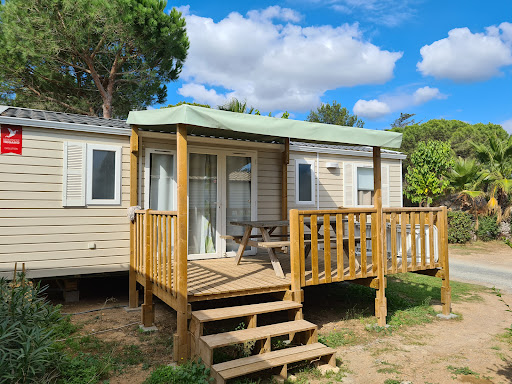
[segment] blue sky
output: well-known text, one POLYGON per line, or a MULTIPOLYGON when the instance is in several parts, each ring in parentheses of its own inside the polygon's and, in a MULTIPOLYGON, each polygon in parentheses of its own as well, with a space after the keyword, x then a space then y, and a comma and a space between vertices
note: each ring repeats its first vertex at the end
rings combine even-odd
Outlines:
POLYGON ((191 48, 180 79, 169 85, 167 105, 183 100, 205 103, 215 106, 234 96, 259 109, 264 113, 289 111, 295 119, 303 119, 322 102, 329 103, 335 100, 365 120, 365 128, 385 129, 403 112, 416 114, 415 119, 425 121, 436 118, 457 119, 471 123, 490 122, 501 124, 512 133, 512 0, 477 1, 367 0, 299 0, 246 2, 192 0, 168 5, 178 7, 186 17, 191 48))

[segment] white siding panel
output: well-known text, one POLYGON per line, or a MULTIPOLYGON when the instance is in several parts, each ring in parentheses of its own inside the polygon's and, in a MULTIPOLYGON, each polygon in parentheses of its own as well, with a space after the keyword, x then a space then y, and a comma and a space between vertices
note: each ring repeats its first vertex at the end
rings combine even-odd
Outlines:
MULTIPOLYGON (((61 131, 43 128, 23 127, 23 156, 0 155, 0 260, 0 275, 11 275, 15 262, 25 262, 30 277, 45 277, 127 270, 129 263, 129 222, 125 215, 129 202, 129 138, 111 135, 61 131), (67 141, 78 149, 86 143, 122 146, 122 206, 63 207, 63 187, 68 183, 67 193, 77 197, 81 187, 79 178, 74 180, 70 173, 65 181, 64 167, 65 155, 64 146, 67 141), (96 243, 96 249, 89 249, 89 243, 96 243)), ((80 153, 74 151, 68 159, 72 169, 80 170, 80 153)))

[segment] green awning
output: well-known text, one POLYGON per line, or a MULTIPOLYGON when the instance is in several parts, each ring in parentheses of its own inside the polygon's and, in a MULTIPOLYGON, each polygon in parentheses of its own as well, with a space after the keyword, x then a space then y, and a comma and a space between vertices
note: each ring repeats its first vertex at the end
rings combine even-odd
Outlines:
POLYGON ((143 129, 147 126, 157 130, 170 131, 177 124, 184 124, 192 126, 192 131, 196 130, 196 134, 207 135, 211 129, 211 135, 222 136, 223 131, 228 136, 233 135, 243 137, 247 135, 252 137, 259 136, 266 138, 275 138, 277 142, 287 138, 312 142, 322 142, 332 144, 349 144, 396 148, 400 148, 402 137, 401 133, 308 122, 289 119, 284 119, 225 111, 194 106, 184 104, 177 107, 140 111, 130 111, 127 123, 131 125, 136 125, 143 129))

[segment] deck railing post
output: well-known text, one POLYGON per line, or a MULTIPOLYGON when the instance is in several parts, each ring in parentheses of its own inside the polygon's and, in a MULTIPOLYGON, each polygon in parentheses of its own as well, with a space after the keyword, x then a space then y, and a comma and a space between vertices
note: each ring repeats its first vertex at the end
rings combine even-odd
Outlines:
POLYGON ((449 316, 451 313, 451 292, 449 276, 449 266, 448 243, 448 236, 447 213, 447 207, 443 205, 441 213, 440 228, 438 228, 439 235, 441 238, 441 242, 442 246, 439 250, 439 254, 442 271, 442 282, 441 293, 442 311, 443 315, 449 316))
POLYGON ((293 300, 298 302, 302 302, 301 293, 301 265, 304 261, 300 258, 300 241, 299 214, 297 209, 291 209, 290 212, 290 254, 291 276, 291 288, 293 300))
POLYGON ((142 322, 145 327, 151 327, 154 322, 153 288, 151 279, 152 273, 152 235, 151 231, 152 227, 151 222, 151 217, 149 213, 149 209, 146 209, 144 215, 144 223, 145 245, 145 249, 144 254, 145 258, 144 263, 144 276, 145 280, 144 287, 144 303, 142 306, 142 322))
MULTIPOLYGON (((138 168, 138 130, 136 126, 132 126, 130 141, 130 206, 137 206, 138 190, 138 180, 137 176, 138 168)), ((135 251, 136 243, 135 222, 130 222, 130 258, 129 281, 129 307, 134 308, 138 307, 138 293, 136 287, 136 280, 135 251)))
POLYGON ((384 229, 383 224, 382 193, 381 184, 381 147, 373 147, 373 159, 374 181, 374 206, 376 209, 376 244, 375 248, 377 255, 377 269, 378 287, 375 302, 375 311, 379 327, 380 326, 386 326, 387 306, 387 302, 385 293, 386 279, 384 272, 384 266, 387 261, 385 256, 383 253, 383 246, 382 242, 384 229))
POLYGON ((177 268, 176 272, 178 277, 177 290, 177 333, 174 339, 174 358, 178 363, 182 363, 188 360, 189 356, 189 349, 190 341, 188 335, 188 315, 187 270, 188 243, 187 239, 188 225, 188 214, 187 199, 188 193, 187 186, 188 182, 187 167, 187 126, 178 123, 177 128, 177 227, 177 268))

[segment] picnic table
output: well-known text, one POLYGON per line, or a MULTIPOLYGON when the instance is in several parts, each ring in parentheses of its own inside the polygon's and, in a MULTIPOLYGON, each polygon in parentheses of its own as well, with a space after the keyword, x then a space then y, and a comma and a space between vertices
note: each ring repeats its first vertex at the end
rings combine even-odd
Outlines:
MULTIPOLYGON (((287 251, 290 246, 290 242, 289 235, 280 234, 276 235, 272 234, 277 228, 289 226, 289 220, 271 220, 269 221, 233 221, 229 223, 232 225, 241 226, 245 228, 242 236, 223 236, 223 238, 234 240, 239 246, 235 259, 236 264, 239 265, 246 247, 249 246, 266 249, 269 255, 274 271, 278 277, 284 278, 284 274, 278 258, 276 256, 276 249, 282 249, 287 251), (256 228, 260 230, 261 235, 252 235, 252 231, 256 228)), ((335 241, 335 238, 328 239, 324 239, 320 233, 320 228, 324 225, 322 217, 317 219, 318 242, 335 241)), ((305 234, 304 245, 305 243, 305 257, 307 258, 311 250, 311 234, 305 234)), ((343 250, 346 255, 349 240, 346 231, 344 231, 343 241, 344 245, 343 250)), ((336 230, 336 220, 334 219, 329 223, 335 233, 336 230)), ((311 230, 311 224, 309 220, 305 220, 304 224, 311 230)), ((360 237, 354 237, 354 241, 360 241, 360 237)))
POLYGON ((244 227, 244 232, 243 236, 225 236, 225 238, 229 238, 240 244, 235 259, 237 265, 240 264, 241 258, 247 246, 252 246, 266 249, 268 253, 274 270, 277 276, 283 278, 285 277, 279 261, 276 256, 275 249, 278 248, 287 248, 290 246, 289 235, 273 235, 273 232, 280 227, 289 227, 289 220, 273 220, 271 221, 232 221, 230 224, 244 227), (261 235, 251 235, 254 228, 259 229, 261 235), (287 240, 282 240, 283 238, 287 238, 287 240), (261 239, 263 241, 257 241, 261 239))

